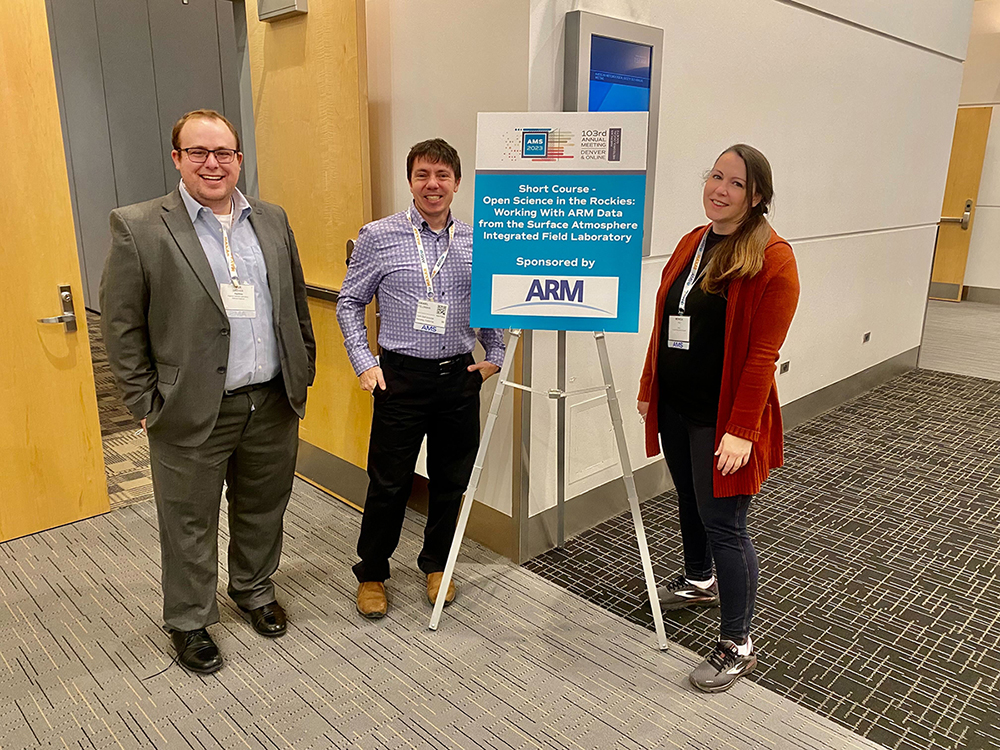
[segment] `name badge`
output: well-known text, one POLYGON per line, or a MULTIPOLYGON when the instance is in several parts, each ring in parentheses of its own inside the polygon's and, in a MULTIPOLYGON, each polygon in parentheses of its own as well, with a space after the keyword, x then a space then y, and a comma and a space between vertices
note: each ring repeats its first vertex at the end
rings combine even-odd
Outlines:
POLYGON ((220 284, 220 291, 225 310, 229 318, 256 318, 254 287, 248 284, 241 284, 238 288, 232 284, 220 284))
POLYGON ((668 323, 668 348, 687 350, 690 348, 690 316, 682 315, 669 316, 668 323))
POLYGON ((436 302, 428 299, 422 299, 417 302, 414 330, 442 335, 445 333, 448 304, 436 302))

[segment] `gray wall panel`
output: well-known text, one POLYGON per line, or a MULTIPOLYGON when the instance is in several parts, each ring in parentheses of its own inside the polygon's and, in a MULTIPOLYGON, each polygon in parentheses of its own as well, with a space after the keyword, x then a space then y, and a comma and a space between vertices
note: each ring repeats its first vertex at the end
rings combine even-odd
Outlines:
POLYGON ((133 0, 96 0, 108 118, 114 163, 114 171, 119 206, 151 199, 164 194, 175 182, 173 168, 168 180, 164 170, 157 100, 157 87, 154 75, 149 23, 146 3, 133 0))
POLYGON ((94 0, 52 0, 52 13, 59 65, 65 123, 69 141, 68 148, 73 164, 71 189, 76 207, 82 269, 86 280, 84 292, 85 305, 97 310, 100 275, 109 242, 108 213, 117 206, 108 123, 94 0))
POLYGON ((239 69, 240 59, 236 44, 236 31, 234 21, 234 4, 228 0, 216 0, 218 31, 219 61, 221 68, 221 80, 224 102, 222 111, 242 135, 243 130, 241 121, 239 81, 239 69))
POLYGON ((224 106, 215 1, 198 0, 185 4, 160 0, 149 0, 148 5, 153 53, 153 62, 156 79, 163 164, 168 176, 175 170, 170 155, 170 131, 176 119, 189 110, 201 108, 210 108, 222 111, 224 106))
MULTIPOLYGON (((219 61, 221 68, 221 78, 224 105, 221 111, 234 125, 242 138, 245 156, 254 152, 247 149, 247 138, 242 122, 240 103, 240 56, 237 48, 234 12, 245 12, 244 6, 235 4, 229 0, 216 0, 216 12, 218 28, 219 61)), ((246 175, 242 171, 237 186, 242 192, 247 193, 246 175)))
POLYGON ((75 233, 84 294, 84 304, 88 305, 89 293, 89 285, 87 269, 83 252, 83 241, 80 229, 81 225, 74 187, 75 179, 70 143, 69 132, 66 115, 66 105, 63 93, 62 78, 56 34, 56 25, 52 0, 47 0, 46 7, 51 49, 53 57, 58 106, 60 113, 61 128, 67 168, 68 179, 70 190, 75 233))
POLYGON ((99 282, 110 244, 108 215, 115 207, 152 199, 174 188, 179 178, 171 160, 170 132, 174 122, 184 112, 199 108, 212 108, 227 114, 240 129, 240 62, 232 4, 224 0, 192 0, 188 3, 162 0, 47 0, 55 70, 86 307, 99 310, 99 282))

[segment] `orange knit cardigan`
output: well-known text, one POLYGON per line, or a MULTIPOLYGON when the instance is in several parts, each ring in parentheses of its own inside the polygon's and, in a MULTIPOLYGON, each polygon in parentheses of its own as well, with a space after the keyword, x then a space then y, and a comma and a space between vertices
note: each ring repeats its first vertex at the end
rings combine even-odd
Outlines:
MULTIPOLYGON (((796 308, 799 292, 797 269, 791 246, 773 231, 766 249, 763 268, 756 276, 732 281, 728 288, 722 381, 716 431, 716 446, 726 432, 754 442, 748 464, 725 477, 713 463, 713 489, 716 497, 756 494, 772 468, 783 464, 783 440, 781 415, 774 375, 776 362, 796 308)), ((658 422, 659 385, 657 371, 664 301, 671 286, 692 258, 703 235, 710 225, 696 229, 681 239, 663 271, 657 295, 653 329, 640 382, 638 400, 650 402, 645 424, 646 451, 649 458, 660 454, 658 422)))

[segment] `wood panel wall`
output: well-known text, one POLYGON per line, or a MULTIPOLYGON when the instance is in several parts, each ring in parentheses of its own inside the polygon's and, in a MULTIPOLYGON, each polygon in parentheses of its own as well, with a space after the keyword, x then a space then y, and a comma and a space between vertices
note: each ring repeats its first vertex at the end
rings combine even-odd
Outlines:
MULTIPOLYGON (((257 2, 246 2, 260 196, 286 208, 298 243, 307 283, 338 290, 346 272, 346 241, 356 237, 358 229, 371 219, 371 192, 369 159, 364 0, 324 0, 310 4, 308 14, 264 24, 257 19, 257 2)), ((361 391, 344 350, 333 303, 313 300, 310 305, 318 346, 317 379, 309 395, 307 414, 300 433, 301 439, 358 466, 365 466, 371 415, 371 395, 361 391)))

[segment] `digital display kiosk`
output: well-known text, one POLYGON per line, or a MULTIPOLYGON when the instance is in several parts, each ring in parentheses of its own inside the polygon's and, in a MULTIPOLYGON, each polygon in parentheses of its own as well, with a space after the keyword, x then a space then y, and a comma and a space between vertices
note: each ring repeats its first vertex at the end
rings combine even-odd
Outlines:
POLYGON ((614 112, 619 111, 649 111, 647 151, 645 225, 643 256, 649 254, 652 219, 661 74, 663 55, 663 30, 640 24, 582 11, 573 11, 566 14, 565 34, 564 111, 614 112))

